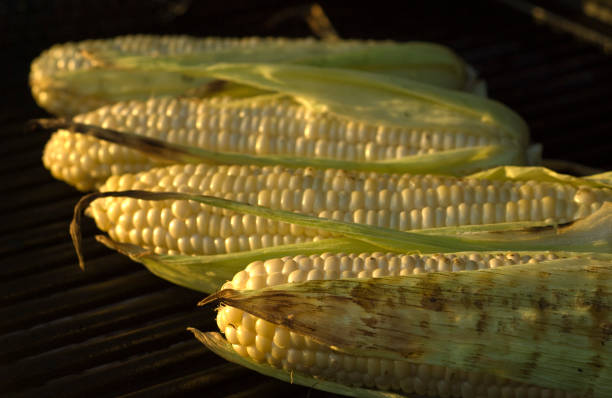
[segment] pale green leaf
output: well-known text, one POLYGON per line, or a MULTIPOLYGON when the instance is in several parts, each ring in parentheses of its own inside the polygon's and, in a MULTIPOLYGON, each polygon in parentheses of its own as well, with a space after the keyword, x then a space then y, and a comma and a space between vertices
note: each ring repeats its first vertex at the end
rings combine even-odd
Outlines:
POLYGON ((276 378, 283 381, 337 394, 361 398, 401 398, 407 396, 391 392, 386 392, 354 387, 350 387, 339 383, 328 381, 310 376, 300 372, 288 372, 281 369, 274 368, 266 363, 258 363, 250 359, 242 357, 235 352, 232 347, 220 334, 212 332, 204 333, 194 328, 188 328, 200 342, 216 354, 229 361, 245 367, 267 376, 276 378))

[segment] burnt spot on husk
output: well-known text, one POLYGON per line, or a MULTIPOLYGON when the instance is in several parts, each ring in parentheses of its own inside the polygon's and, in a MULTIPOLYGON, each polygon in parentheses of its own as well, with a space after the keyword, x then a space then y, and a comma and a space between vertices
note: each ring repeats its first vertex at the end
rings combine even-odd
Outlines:
POLYGON ((599 285, 591 297, 583 302, 588 306, 588 310, 594 322, 594 324, 599 326, 599 331, 602 333, 595 333, 591 338, 591 346, 596 350, 602 349, 610 339, 612 335, 612 325, 609 321, 610 312, 611 308, 610 307, 604 298, 606 294, 607 289, 599 285))
POLYGON ((375 328, 375 327, 378 323, 377 319, 374 317, 362 317, 361 320, 364 324, 371 328, 375 328))
POLYGON ((422 293, 420 303, 422 308, 438 312, 442 311, 444 309, 446 300, 442 293, 442 289, 433 277, 428 274, 426 278, 424 278, 419 282, 417 286, 422 289, 422 293))
POLYGON ((476 329, 479 335, 481 335, 485 330, 487 326, 488 318, 488 316, 486 312, 481 312, 478 320, 476 325, 476 329))
POLYGON ((561 330, 565 333, 569 333, 573 330, 573 325, 571 321, 572 317, 568 314, 563 314, 561 317, 562 322, 561 326, 561 330))
POLYGON ((200 93, 206 96, 213 95, 225 89, 228 84, 228 82, 223 80, 218 79, 207 83, 201 87, 199 89, 200 93))
MULTIPOLYGON (((373 298, 381 296, 379 289, 377 289, 370 283, 365 282, 357 284, 351 289, 350 293, 350 297, 353 302, 364 309, 367 312, 374 310, 376 306, 375 300, 373 298)), ((391 303, 390 308, 394 306, 392 302, 391 303)))
POLYGON ((552 305, 543 297, 540 297, 537 301, 537 307, 540 311, 544 311, 552 305))
POLYGON ((521 366, 520 372, 525 378, 529 378, 534 371, 535 370, 539 367, 538 363, 539 359, 541 356, 541 352, 537 351, 533 351, 535 352, 532 352, 528 361, 522 368, 521 366))
POLYGON ((601 346, 605 346, 605 344, 609 341, 612 336, 612 323, 604 322, 600 324, 600 328, 602 333, 602 336, 600 344, 601 346))

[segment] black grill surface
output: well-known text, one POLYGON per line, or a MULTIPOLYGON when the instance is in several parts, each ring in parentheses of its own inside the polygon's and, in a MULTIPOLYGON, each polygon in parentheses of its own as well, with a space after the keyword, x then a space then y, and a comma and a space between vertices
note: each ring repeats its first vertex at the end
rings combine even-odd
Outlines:
MULTIPOLYGON (((79 270, 67 233, 73 206, 82 194, 53 179, 42 166, 40 158, 47 134, 24 132, 24 124, 28 119, 47 116, 32 100, 26 80, 30 61, 53 43, 131 33, 182 33, 203 36, 233 36, 262 35, 298 37, 311 34, 299 11, 307 2, 270 0, 254 2, 228 0, 217 3, 176 0, 83 2, 62 0, 52 2, 8 0, 0 3, 0 93, 1 178, 0 269, 0 395, 17 397, 198 396, 214 397, 297 396, 323 397, 329 394, 280 382, 230 364, 205 349, 185 328, 192 325, 204 330, 215 330, 214 309, 194 306, 204 295, 172 285, 149 274, 145 269, 95 243, 96 228, 90 220, 84 224, 86 271, 79 270)), ((435 41, 450 46, 473 65, 488 82, 489 94, 519 112, 529 123, 534 141, 544 143, 544 157, 574 161, 599 169, 610 169, 612 117, 612 61, 601 42, 567 29, 568 25, 533 19, 528 3, 511 1, 495 2, 416 1, 401 9, 379 2, 343 7, 334 2, 320 2, 341 37, 435 41)), ((609 40, 609 25, 584 15, 573 1, 539 2, 541 6, 568 21, 609 40)))

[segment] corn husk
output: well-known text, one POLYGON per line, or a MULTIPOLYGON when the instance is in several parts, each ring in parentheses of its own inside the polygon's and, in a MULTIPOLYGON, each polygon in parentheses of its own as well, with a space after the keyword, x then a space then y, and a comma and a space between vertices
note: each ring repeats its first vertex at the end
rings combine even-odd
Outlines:
MULTIPOLYGON (((102 239, 108 245, 141 262, 155 274, 180 285, 207 292, 213 291, 249 262, 262 259, 320 252, 378 251, 429 253, 467 251, 556 251, 564 259, 542 262, 540 268, 530 265, 503 267, 495 270, 462 272, 462 278, 440 273, 363 281, 354 280, 309 282, 246 292, 223 290, 203 302, 218 300, 310 337, 341 352, 474 370, 544 387, 558 388, 588 397, 601 398, 610 393, 610 354, 608 341, 612 332, 610 313, 610 282, 612 258, 612 202, 607 202, 589 217, 564 225, 530 222, 443 228, 407 232, 325 219, 198 195, 129 191, 91 194, 84 199, 75 215, 98 197, 123 196, 154 200, 190 200, 234 211, 326 230, 338 237, 309 244, 290 245, 255 251, 212 256, 171 256, 155 255, 139 248, 102 239), (335 314, 342 314, 332 326, 319 327, 335 314), (377 335, 379 328, 387 332, 379 340, 377 335), (331 336, 340 329, 343 336, 331 336), (504 272, 505 268, 524 269, 504 272), (374 329, 365 329, 361 323, 374 329)), ((295 372, 291 373, 241 358, 220 335, 190 329, 207 347, 227 359, 273 377, 345 395, 369 397, 399 397, 399 394, 350 387, 295 372)), ((541 169, 503 168, 487 172, 490 179, 542 179, 574 185, 610 188, 606 174, 584 179, 560 175, 541 169)))
POLYGON ((199 68, 192 71, 194 75, 204 74, 264 90, 293 96, 297 101, 313 108, 356 120, 378 124, 387 124, 393 126, 409 126, 428 129, 448 129, 466 130, 477 134, 498 135, 514 139, 524 147, 528 138, 528 130, 523 120, 515 113, 498 102, 485 98, 453 90, 449 90, 408 79, 403 79, 392 76, 332 68, 322 70, 306 66, 245 63, 243 64, 217 64, 203 69, 199 68))
MULTIPOLYGON (((565 225, 557 225, 553 222, 518 222, 405 231, 320 218, 303 214, 272 209, 208 196, 169 192, 126 191, 118 192, 95 193, 84 197, 75 210, 75 218, 72 229, 77 249, 80 256, 80 235, 79 228, 81 213, 94 199, 108 196, 129 197, 151 200, 191 200, 237 212, 324 230, 331 233, 335 237, 314 242, 285 245, 242 252, 203 256, 188 256, 158 255, 133 245, 116 242, 104 237, 99 238, 103 243, 143 264, 153 273, 176 284, 205 292, 214 291, 228 280, 246 264, 254 261, 291 255, 330 252, 364 252, 383 251, 399 253, 442 253, 472 251, 552 251, 594 253, 612 253, 612 202, 605 202, 599 210, 587 217, 565 225)), ((547 179, 576 186, 609 187, 605 182, 560 175, 541 168, 525 168, 521 174, 521 169, 507 168, 504 175, 500 170, 490 172, 508 180, 530 177, 532 179, 547 179)), ((84 260, 80 257, 80 264, 84 265, 84 260)))
MULTIPOLYGON (((127 127, 117 131, 73 122, 69 120, 40 120, 34 124, 50 130, 63 129, 86 134, 144 152, 160 163, 176 162, 185 163, 201 162, 223 164, 280 165, 290 167, 310 167, 397 173, 431 173, 453 175, 464 175, 499 165, 526 165, 528 154, 528 129, 525 123, 516 113, 495 101, 469 94, 440 88, 405 79, 357 71, 328 68, 324 69, 308 66, 259 64, 216 64, 203 69, 195 69, 194 75, 204 74, 254 88, 266 94, 212 105, 227 108, 249 104, 267 103, 272 99, 286 97, 316 111, 331 114, 341 119, 381 126, 423 129, 434 132, 443 131, 495 138, 496 144, 435 151, 433 153, 372 161, 358 161, 342 160, 330 157, 298 157, 290 155, 254 155, 231 152, 218 152, 189 146, 179 145, 131 133, 127 127)), ((108 175, 89 176, 95 186, 105 179, 108 175)), ((83 167, 77 162, 74 167, 83 167)), ((83 174, 92 173, 83 169, 83 174)))
MULTIPOLYGON (((201 163, 227 165, 283 166, 293 168, 339 169, 357 171, 368 171, 382 173, 434 174, 460 176, 500 164, 508 164, 517 163, 516 153, 495 145, 479 146, 448 150, 432 153, 375 161, 354 161, 338 159, 279 155, 257 155, 229 152, 218 152, 196 147, 177 144, 143 136, 60 119, 38 119, 29 124, 32 129, 40 128, 49 130, 66 129, 76 133, 84 134, 145 153, 161 165, 181 163, 201 163)), ((109 175, 87 177, 100 185, 109 175)))
MULTIPOLYGON (((604 398, 612 393, 612 261, 583 258, 568 258, 537 263, 466 272, 417 274, 401 277, 317 281, 280 285, 257 290, 223 290, 204 300, 202 304, 217 301, 234 307, 308 337, 337 351, 352 354, 450 367, 457 370, 476 371, 542 387, 572 392, 581 397, 604 398)), ((215 352, 232 350, 230 346, 223 346, 216 334, 195 335, 215 352)), ((271 370, 267 364, 259 364, 254 369, 276 377, 282 375, 283 370, 271 370)), ((335 392, 358 396, 359 391, 335 392)), ((310 384, 318 388, 312 378, 310 384)))
POLYGON ((289 372, 269 366, 264 366, 250 359, 245 358, 236 353, 231 346, 219 333, 211 332, 204 333, 197 329, 193 328, 188 328, 200 342, 216 354, 229 361, 245 367, 265 375, 287 382, 338 394, 362 398, 400 398, 405 396, 396 393, 379 391, 363 388, 358 388, 346 386, 335 382, 314 378, 300 372, 289 372))
POLYGON ((571 176, 573 175, 559 173, 544 167, 526 167, 504 166, 501 166, 478 172, 468 176, 472 178, 507 181, 528 181, 533 180, 542 182, 546 182, 566 184, 576 187, 583 186, 600 187, 612 189, 612 171, 605 172, 581 177, 571 176))
MULTIPOLYGON (((256 62, 271 63, 293 63, 325 68, 330 67, 349 68, 409 78, 454 89, 471 88, 470 74, 464 61, 448 48, 434 43, 416 42, 405 43, 346 40, 327 42, 303 39, 252 38, 248 45, 238 45, 238 39, 201 39, 182 36, 139 36, 122 36, 105 40, 93 40, 57 45, 42 53, 31 65, 30 80, 33 96, 40 105, 51 112, 60 115, 72 115, 119 101, 165 95, 189 95, 206 96, 215 94, 216 78, 209 76, 192 77, 179 69, 210 66, 219 63, 256 62), (215 40, 224 41, 226 48, 187 50, 190 44, 193 49, 215 40), (138 41, 150 43, 150 49, 139 49, 133 44, 138 41), (72 61, 64 61, 61 65, 56 61, 63 57, 62 53, 71 54, 72 61), (173 64, 176 70, 169 70, 164 64, 173 64), (183 48, 175 43, 182 42, 189 43, 183 48)), ((251 95, 255 90, 242 86, 233 85, 243 95, 251 95)))

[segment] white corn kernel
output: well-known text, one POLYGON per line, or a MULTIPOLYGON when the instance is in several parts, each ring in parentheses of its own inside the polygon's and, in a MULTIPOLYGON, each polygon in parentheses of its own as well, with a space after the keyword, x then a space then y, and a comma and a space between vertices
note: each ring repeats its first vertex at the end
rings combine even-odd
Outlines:
MULTIPOLYGON (((459 396, 466 397, 530 397, 553 397, 551 390, 518 383, 476 372, 457 372, 451 368, 404 361, 391 361, 377 358, 357 357, 333 351, 309 338, 263 320, 248 316, 241 311, 224 306, 219 312, 217 323, 238 354, 290 371, 298 371, 322 378, 355 386, 368 386, 384 390, 392 390, 443 397, 459 396)), ((281 274, 277 269, 285 270, 285 264, 290 277, 296 273, 301 274, 294 281, 299 282, 305 280, 307 273, 328 271, 336 273, 343 268, 342 277, 350 278, 381 275, 418 273, 425 267, 428 271, 447 270, 453 265, 452 271, 467 269, 498 267, 531 261, 537 262, 556 257, 554 253, 539 255, 529 259, 516 253, 471 254, 447 255, 442 254, 427 256, 387 254, 383 253, 341 254, 326 253, 321 255, 287 257, 269 262, 270 266, 265 267, 263 262, 254 262, 246 268, 254 271, 254 278, 259 279, 267 275, 259 272, 273 272, 267 276, 281 274)), ((242 284, 249 285, 242 280, 250 274, 245 270, 234 278, 242 284)), ((553 398, 572 398, 572 396, 557 390, 553 398)), ((232 288, 237 288, 232 279, 232 288)))

